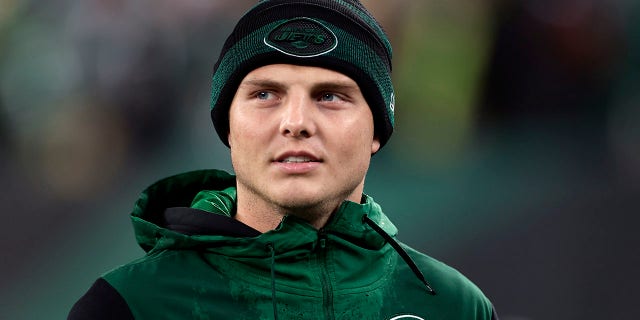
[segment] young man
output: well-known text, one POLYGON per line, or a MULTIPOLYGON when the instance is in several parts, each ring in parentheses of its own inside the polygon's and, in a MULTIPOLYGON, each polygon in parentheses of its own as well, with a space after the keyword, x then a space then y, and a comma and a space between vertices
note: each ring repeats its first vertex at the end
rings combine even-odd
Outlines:
POLYGON ((397 230, 370 196, 363 194, 364 179, 372 156, 388 141, 393 129, 394 99, 390 76, 392 47, 376 20, 356 0, 274 0, 261 2, 245 14, 227 40, 214 70, 212 92, 212 120, 221 140, 230 147, 235 176, 216 170, 190 172, 162 180, 145 190, 132 214, 137 240, 147 254, 142 258, 104 274, 73 307, 68 319, 462 319, 496 319, 492 305, 477 287, 455 270, 394 240, 397 230))

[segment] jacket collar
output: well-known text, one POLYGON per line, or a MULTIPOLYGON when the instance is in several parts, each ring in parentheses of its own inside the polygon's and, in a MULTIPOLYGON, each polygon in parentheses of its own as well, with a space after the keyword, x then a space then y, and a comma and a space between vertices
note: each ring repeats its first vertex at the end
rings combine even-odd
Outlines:
MULTIPOLYGON (((317 245, 319 237, 326 236, 334 238, 338 241, 369 249, 380 249, 386 241, 363 221, 366 215, 391 236, 395 236, 398 230, 383 213, 380 207, 371 197, 364 194, 362 204, 347 201, 343 202, 323 229, 317 230, 303 220, 293 216, 286 216, 276 229, 256 236, 235 236, 215 229, 184 233, 171 227, 166 214, 182 207, 186 215, 197 215, 199 219, 210 213, 212 218, 218 220, 212 224, 221 226, 220 219, 230 219, 237 223, 233 218, 235 203, 235 176, 219 170, 201 170, 184 173, 160 180, 146 189, 136 204, 132 213, 132 218, 137 240, 140 246, 147 251, 170 248, 199 247, 215 250, 222 248, 229 254, 244 256, 263 255, 265 246, 273 243, 277 254, 299 250, 311 250, 317 245), (209 207, 190 208, 197 197, 201 197, 205 189, 207 196, 207 203, 214 203, 209 207)), ((198 220, 198 227, 202 227, 202 220, 198 220)))

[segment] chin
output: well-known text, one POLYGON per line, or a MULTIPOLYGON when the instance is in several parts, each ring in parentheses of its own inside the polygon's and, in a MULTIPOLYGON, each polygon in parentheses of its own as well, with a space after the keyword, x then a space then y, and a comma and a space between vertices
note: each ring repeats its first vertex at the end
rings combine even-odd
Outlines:
POLYGON ((279 205, 285 208, 310 208, 326 201, 332 196, 323 194, 315 190, 307 190, 306 188, 298 187, 290 187, 292 188, 287 188, 275 194, 272 194, 272 200, 279 205))
POLYGON ((316 190, 305 190, 298 188, 284 194, 279 195, 276 202, 278 205, 290 211, 317 211, 321 213, 328 213, 334 211, 343 201, 347 199, 352 192, 332 193, 327 193, 319 192, 316 190))
POLYGON ((295 196, 287 196, 281 197, 275 201, 278 205, 284 208, 291 209, 307 209, 315 207, 324 202, 321 197, 313 196, 304 196, 299 194, 295 196))

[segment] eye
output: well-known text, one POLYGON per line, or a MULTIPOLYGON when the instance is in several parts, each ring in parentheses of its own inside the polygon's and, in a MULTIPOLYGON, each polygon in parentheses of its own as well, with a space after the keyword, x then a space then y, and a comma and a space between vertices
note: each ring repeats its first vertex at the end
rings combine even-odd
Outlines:
POLYGON ((273 93, 266 91, 260 91, 255 94, 255 97, 260 100, 267 100, 273 98, 273 93))
POLYGON ((341 100, 341 98, 337 95, 333 93, 323 93, 319 98, 320 101, 324 101, 331 102, 341 100))

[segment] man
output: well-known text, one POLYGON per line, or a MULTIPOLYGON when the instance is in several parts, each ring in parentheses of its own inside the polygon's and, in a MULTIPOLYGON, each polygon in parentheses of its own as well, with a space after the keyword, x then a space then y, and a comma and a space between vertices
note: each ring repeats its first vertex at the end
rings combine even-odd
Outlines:
POLYGON ((161 180, 144 191, 132 214, 137 241, 148 253, 142 258, 102 275, 72 309, 68 319, 457 319, 496 319, 492 305, 477 287, 455 270, 396 241, 396 229, 372 198, 363 194, 364 180, 372 156, 388 141, 393 129, 394 96, 391 81, 391 46, 381 27, 357 0, 328 1, 275 0, 262 1, 245 14, 227 40, 214 70, 212 90, 212 120, 221 139, 229 147, 236 176, 213 170, 191 172, 161 180))

